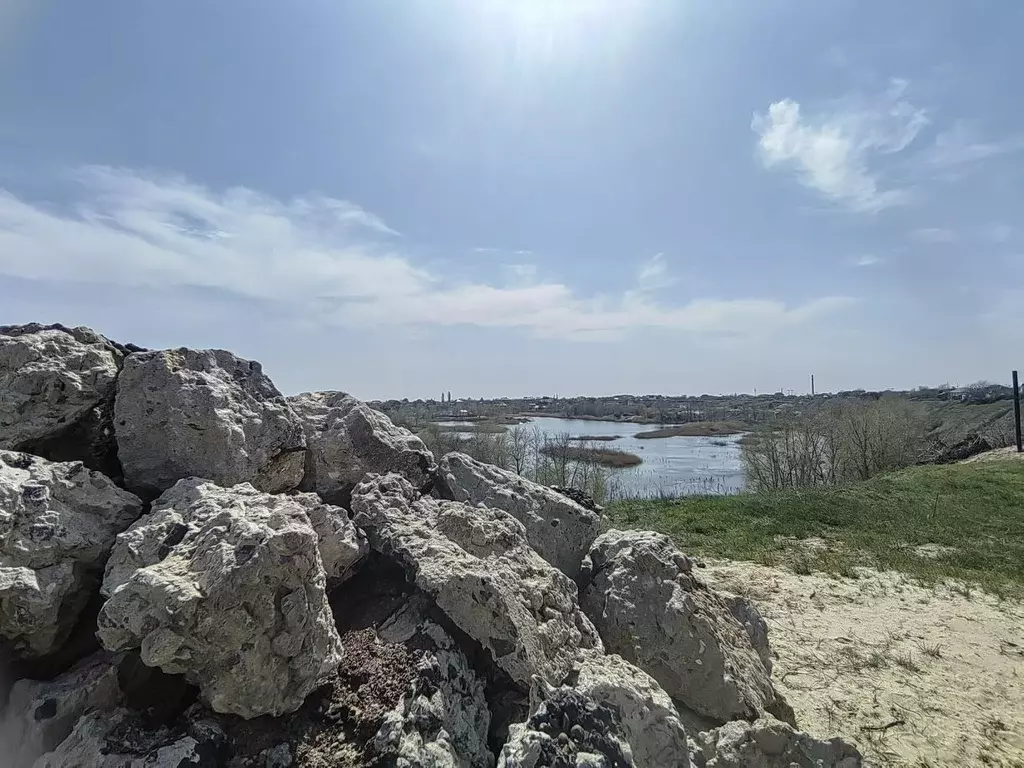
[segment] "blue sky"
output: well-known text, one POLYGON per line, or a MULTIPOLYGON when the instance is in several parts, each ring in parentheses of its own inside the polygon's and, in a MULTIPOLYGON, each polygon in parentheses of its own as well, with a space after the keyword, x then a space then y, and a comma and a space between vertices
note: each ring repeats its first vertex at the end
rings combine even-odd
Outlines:
POLYGON ((1004 378, 1024 361, 1024 107, 1016 80, 1024 68, 1024 4, 1006 0, 969 3, 943 0, 778 0, 763 2, 468 0, 176 0, 7 0, 0 16, 0 322, 49 321, 90 325, 114 338, 149 346, 222 347, 261 361, 284 392, 337 387, 367 398, 552 394, 687 393, 805 389, 811 372, 821 389, 880 388, 1004 378))

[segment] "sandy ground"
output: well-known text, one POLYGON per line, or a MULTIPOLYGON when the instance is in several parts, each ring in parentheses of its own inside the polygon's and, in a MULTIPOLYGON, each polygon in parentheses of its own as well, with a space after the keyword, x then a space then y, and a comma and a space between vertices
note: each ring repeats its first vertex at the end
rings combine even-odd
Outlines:
POLYGON ((1001 460, 1010 459, 1024 459, 1024 453, 1018 453, 1015 446, 1010 446, 981 453, 964 460, 962 463, 973 463, 981 461, 1001 460))
POLYGON ((754 600, 768 623, 776 661, 773 676, 795 710, 801 728, 818 737, 839 735, 857 744, 870 766, 1024 766, 1024 604, 953 586, 922 587, 900 575, 863 570, 859 579, 837 579, 821 574, 802 576, 781 569, 731 561, 709 561, 702 573, 710 583, 754 600))

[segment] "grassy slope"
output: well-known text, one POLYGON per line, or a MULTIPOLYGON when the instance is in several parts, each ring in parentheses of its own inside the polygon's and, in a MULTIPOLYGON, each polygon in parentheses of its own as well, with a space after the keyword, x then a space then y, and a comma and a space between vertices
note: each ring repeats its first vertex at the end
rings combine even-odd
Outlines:
POLYGON ((993 442, 1008 441, 1013 434, 1012 401, 1000 401, 993 403, 978 404, 944 403, 934 404, 926 409, 929 435, 950 444, 963 440, 968 434, 976 432, 993 442))
POLYGON ((822 570, 851 576, 854 564, 894 569, 925 579, 959 578, 997 592, 1024 593, 1024 461, 1009 460, 957 465, 916 467, 848 487, 785 493, 692 498, 672 501, 630 501, 613 504, 608 513, 616 526, 657 530, 672 536, 684 551, 708 556, 786 564, 798 571, 822 570), (956 549, 933 559, 914 553, 915 545, 935 544, 956 549), (830 545, 823 549, 798 545, 795 540, 820 536, 830 545))

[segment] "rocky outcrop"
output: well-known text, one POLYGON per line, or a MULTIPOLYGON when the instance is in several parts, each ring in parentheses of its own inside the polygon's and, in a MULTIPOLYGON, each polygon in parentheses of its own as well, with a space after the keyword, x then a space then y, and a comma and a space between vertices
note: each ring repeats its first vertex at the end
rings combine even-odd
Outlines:
POLYGON ((0 747, 4 750, 5 764, 13 767, 30 766, 39 756, 56 748, 71 732, 77 720, 89 711, 113 709, 122 702, 115 656, 102 652, 84 660, 64 674, 51 681, 19 680, 11 689, 0 727, 0 747))
POLYGON ((554 485, 549 487, 556 492, 571 499, 584 508, 599 514, 603 512, 603 507, 599 505, 593 497, 580 489, 569 486, 564 486, 554 485))
POLYGON ((113 436, 112 408, 117 376, 129 348, 117 344, 86 328, 69 328, 59 325, 30 324, 17 326, 0 326, 0 449, 24 451, 56 461, 80 460, 89 467, 116 478, 120 471, 113 436))
POLYGON ((513 726, 498 759, 498 768, 629 768, 642 765, 634 761, 618 716, 612 707, 569 687, 551 688, 538 679, 530 693, 535 705, 528 720, 523 724, 513 726))
POLYGON ((122 708, 109 711, 94 711, 78 721, 70 735, 54 750, 39 758, 32 768, 218 768, 224 764, 226 756, 224 734, 215 726, 207 722, 194 723, 184 735, 165 727, 150 730, 142 726, 132 711, 122 708))
POLYGON ((768 673, 773 671, 773 660, 768 638, 768 629, 767 624, 754 604, 746 598, 725 592, 718 592, 720 596, 728 607, 732 615, 744 629, 754 649, 768 673))
POLYGON ((108 598, 99 615, 97 636, 106 648, 116 651, 139 648, 143 662, 171 674, 185 675, 214 710, 249 717, 295 711, 308 694, 332 675, 341 658, 340 642, 326 598, 326 578, 318 547, 318 537, 296 497, 275 497, 256 493, 249 487, 226 489, 195 478, 181 481, 157 500, 151 512, 118 537, 101 589, 108 598))
POLYGON ((572 683, 573 688, 596 702, 607 706, 615 713, 623 739, 630 747, 634 766, 648 766, 662 768, 684 768, 689 765, 689 756, 687 735, 671 699, 654 679, 619 656, 614 654, 603 656, 586 655, 572 683))
POLYGON ((247 482, 264 491, 281 492, 296 488, 302 480, 305 460, 305 441, 299 420, 258 363, 239 358, 227 351, 179 349, 131 354, 127 359, 118 381, 114 412, 116 437, 126 486, 144 495, 154 496, 181 479, 194 476, 205 478, 225 487, 247 482))
POLYGON ((446 455, 438 462, 437 491, 444 498, 476 506, 480 505, 506 511, 523 524, 529 544, 549 563, 573 579, 577 576, 582 561, 600 530, 601 523, 599 515, 587 509, 561 493, 527 480, 519 475, 478 461, 464 454, 455 452, 446 455))
POLYGON ((471 667, 467 658, 448 633, 427 617, 429 606, 423 597, 412 600, 382 626, 378 633, 380 640, 387 643, 400 643, 420 650, 415 675, 399 705, 387 713, 373 740, 373 747, 378 757, 394 759, 399 765, 429 765, 442 768, 490 768, 494 761, 486 746, 490 716, 484 693, 484 684, 471 667))
POLYGON ((620 654, 656 679, 668 694, 697 713, 721 722, 736 718, 753 719, 768 711, 791 717, 786 704, 777 693, 746 629, 736 620, 727 601, 692 574, 692 562, 676 548, 666 536, 651 532, 610 530, 596 540, 584 564, 580 602, 598 630, 608 651, 620 654))
POLYGON ((581 650, 601 648, 593 627, 579 609, 574 582, 543 560, 529 547, 523 525, 503 511, 422 497, 399 475, 370 476, 354 490, 352 502, 356 524, 365 529, 374 549, 405 568, 410 579, 438 605, 456 625, 490 652, 496 664, 520 685, 528 685, 534 674, 557 685, 571 672, 581 650))
POLYGON ((117 535, 135 521, 143 511, 141 500, 115 486, 109 479, 78 462, 54 463, 25 453, 0 451, 0 634, 18 656, 29 658, 54 652, 71 632, 100 575, 117 535))
POLYGON ((845 742, 820 742, 775 720, 793 717, 771 684, 767 625, 749 600, 707 588, 667 538, 650 532, 599 532, 601 507, 572 489, 548 489, 455 452, 437 463, 420 440, 365 404, 338 391, 284 398, 256 364, 223 351, 179 349, 151 352, 115 343, 87 329, 32 325, 0 328, 0 659, 14 674, 1 679, 0 762, 13 768, 354 768, 368 765, 494 768, 561 768, 817 766, 853 768, 861 757, 845 742))
POLYGON ((771 717, 767 716, 754 722, 734 721, 708 732, 701 733, 696 737, 697 749, 692 757, 695 768, 859 768, 863 758, 854 746, 837 738, 826 741, 814 739, 771 717))
POLYGON ((288 402, 300 418, 309 450, 302 490, 313 491, 331 503, 348 506, 352 490, 365 474, 395 472, 405 477, 416 489, 426 486, 434 469, 434 458, 423 442, 409 431, 393 424, 388 417, 343 392, 315 392, 302 394, 288 398, 288 402))

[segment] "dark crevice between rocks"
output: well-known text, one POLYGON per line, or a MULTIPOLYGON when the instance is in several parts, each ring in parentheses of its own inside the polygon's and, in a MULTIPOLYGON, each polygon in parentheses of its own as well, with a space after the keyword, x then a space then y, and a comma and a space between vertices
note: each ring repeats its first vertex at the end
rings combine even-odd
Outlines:
POLYGON ((143 723, 150 728, 172 725, 198 698, 198 688, 189 684, 182 675, 172 675, 144 664, 138 652, 124 654, 117 667, 118 682, 127 707, 138 713, 143 723))
MULTIPOLYGON (((7 640, 0 644, 0 702, 6 703, 10 688, 15 681, 24 678, 49 681, 64 673, 80 660, 100 650, 100 645, 95 635, 97 615, 104 602, 94 582, 90 591, 88 586, 79 593, 90 597, 81 609, 77 623, 57 650, 45 656, 27 659, 19 658, 19 653, 7 640)), ((80 605, 79 599, 72 595, 73 600, 65 605, 61 610, 72 610, 80 605)))
POLYGON ((444 475, 439 466, 435 466, 431 474, 430 490, 430 494, 439 499, 452 501, 455 500, 455 494, 445 480, 444 475))
MULTIPOLYGON (((344 643, 345 632, 354 627, 377 626, 412 598, 414 593, 423 594, 410 583, 403 568, 379 554, 372 553, 360 573, 332 595, 332 605, 344 643)), ((485 686, 484 694, 490 710, 490 725, 488 735, 488 747, 496 758, 507 740, 510 725, 525 720, 529 712, 529 691, 515 682, 508 674, 497 665, 491 653, 457 626, 427 595, 429 606, 426 617, 446 631, 466 657, 472 669, 485 686)))
POLYGON ((36 455, 53 462, 81 461, 87 468, 102 473, 120 487, 124 487, 123 469, 119 460, 113 421, 114 391, 109 396, 83 416, 60 431, 44 438, 19 444, 16 450, 36 455))

